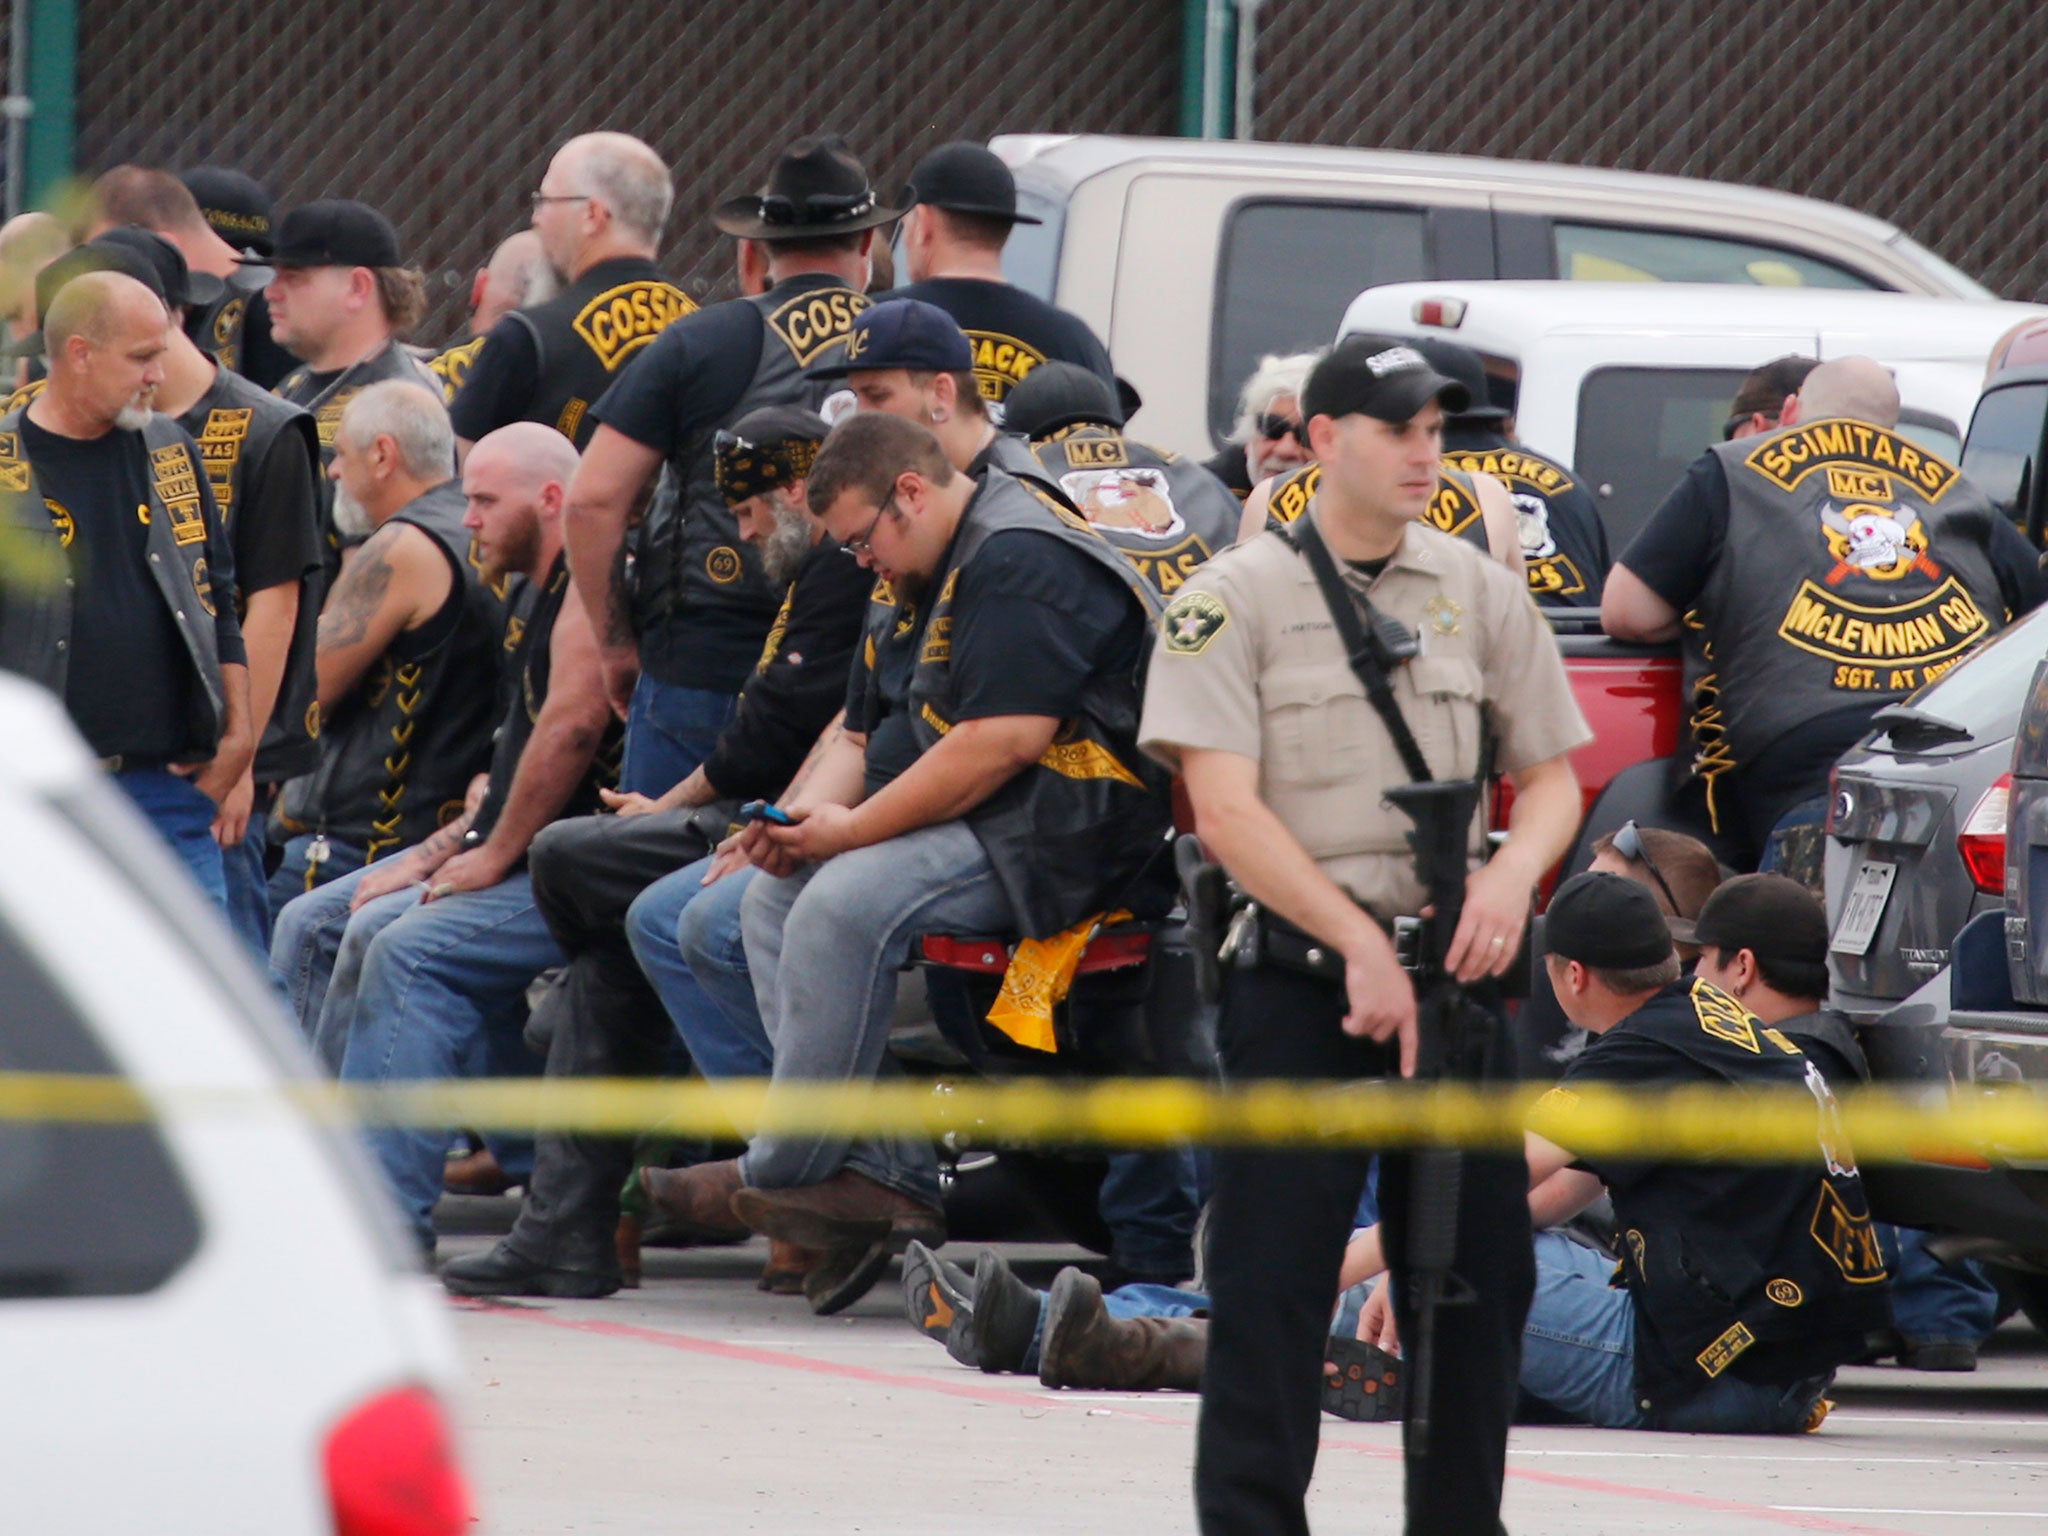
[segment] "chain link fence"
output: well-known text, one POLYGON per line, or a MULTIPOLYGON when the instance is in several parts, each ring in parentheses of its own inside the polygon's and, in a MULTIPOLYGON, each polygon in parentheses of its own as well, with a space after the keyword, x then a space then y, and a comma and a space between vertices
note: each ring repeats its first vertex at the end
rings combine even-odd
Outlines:
MULTIPOLYGON (((374 0, 336 9, 247 0, 196 10, 129 0, 84 0, 79 91, 79 162, 88 174, 118 162, 235 164, 266 180, 285 205, 324 195, 355 195, 384 208, 431 279, 434 335, 456 332, 472 271, 516 227, 553 147, 573 132, 615 126, 649 139, 677 169, 680 190, 665 263, 700 298, 730 292, 729 257, 704 217, 717 197, 759 183, 778 146, 804 131, 842 130, 886 191, 937 141, 1009 131, 1171 133, 1177 118, 1182 52, 1181 0, 1132 0, 1099 8, 1032 0, 982 7, 895 0, 839 8, 781 0, 670 5, 651 0, 497 0, 461 7, 374 0)), ((1842 0, 1670 0, 1658 6, 1559 0, 1496 8, 1463 0, 1267 0, 1260 12, 1255 125, 1260 138, 1533 158, 1719 178, 1826 197, 1884 217, 2010 298, 2048 294, 2038 177, 2048 161, 2048 113, 2039 86, 2048 57, 2048 8, 2027 0, 1954 0, 1938 9, 1842 0)))

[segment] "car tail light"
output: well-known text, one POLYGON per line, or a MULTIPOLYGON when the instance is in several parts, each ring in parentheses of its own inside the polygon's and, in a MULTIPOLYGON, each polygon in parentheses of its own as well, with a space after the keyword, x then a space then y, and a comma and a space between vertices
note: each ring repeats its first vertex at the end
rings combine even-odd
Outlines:
POLYGON ((1979 799, 1963 826, 1957 842, 1958 851, 1978 891, 1990 894, 2001 894, 2004 889, 2006 842, 2011 776, 2009 772, 2001 775, 1979 799))
POLYGON ((323 1459, 337 1536, 451 1536, 469 1531, 472 1516, 469 1492, 455 1459, 444 1414, 433 1394, 415 1386, 384 1393, 348 1414, 328 1436, 323 1459))
POLYGON ((1455 298, 1436 298, 1416 301, 1412 307, 1411 313, 1415 324, 1445 328, 1455 328, 1460 326, 1466 310, 1465 301, 1455 298))

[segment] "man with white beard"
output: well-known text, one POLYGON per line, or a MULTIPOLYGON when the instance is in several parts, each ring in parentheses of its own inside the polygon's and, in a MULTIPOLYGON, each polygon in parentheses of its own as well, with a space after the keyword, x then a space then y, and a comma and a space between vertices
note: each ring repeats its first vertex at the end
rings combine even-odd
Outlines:
POLYGON ((322 756, 317 770, 287 787, 276 817, 286 850, 269 888, 274 912, 299 894, 418 842, 462 811, 471 781, 489 762, 491 733, 498 719, 499 643, 507 638, 506 589, 489 584, 473 560, 462 485, 452 476, 454 437, 439 391, 402 380, 386 380, 356 392, 335 424, 332 466, 335 527, 354 548, 324 602, 318 628, 316 726, 322 756))
POLYGON ((43 318, 48 386, 28 404, 0 418, 0 525, 7 559, 0 567, 0 666, 39 681, 57 694, 94 753, 225 912, 223 857, 212 833, 219 806, 247 770, 255 750, 245 649, 236 615, 233 557, 194 442, 176 422, 153 411, 171 320, 161 293, 119 270, 95 270, 72 278, 55 291, 43 318))

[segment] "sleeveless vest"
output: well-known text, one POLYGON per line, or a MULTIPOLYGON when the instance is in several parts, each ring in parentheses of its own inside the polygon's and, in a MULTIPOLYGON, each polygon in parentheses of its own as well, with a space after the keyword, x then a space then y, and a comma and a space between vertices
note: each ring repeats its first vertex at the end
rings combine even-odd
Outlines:
POLYGON ((758 553, 739 537, 737 522, 716 485, 712 452, 715 433, 758 407, 795 404, 815 411, 838 384, 806 377, 805 369, 840 352, 855 316, 870 306, 867 296, 833 283, 792 290, 787 283, 765 294, 729 301, 754 307, 762 323, 762 344, 754 373, 730 413, 678 442, 667 467, 673 495, 659 496, 639 526, 633 549, 634 620, 640 638, 643 669, 658 679, 674 682, 693 626, 709 624, 752 633, 754 644, 766 636, 779 600, 760 565, 758 553))
MULTIPOLYGON (((215 591, 212 580, 199 467, 186 432, 171 418, 153 412, 141 430, 150 477, 147 547, 151 576, 168 606, 202 686, 191 693, 190 739, 216 746, 226 720, 226 696, 215 627, 217 603, 233 594, 215 591)), ((68 678, 73 582, 63 551, 71 530, 58 525, 36 481, 20 437, 21 411, 0 415, 0 536, 0 667, 41 683, 62 699, 68 678)))
POLYGON ((557 428, 581 450, 596 428, 587 413, 624 366, 673 321, 697 310, 696 304, 649 259, 626 257, 597 264, 553 299, 530 310, 513 312, 512 318, 526 328, 536 347, 538 387, 523 418, 557 428))
POLYGON ((1514 500, 1530 596, 1543 606, 1598 607, 1609 557, 1597 507, 1566 466, 1523 446, 1504 442, 1487 448, 1450 450, 1443 455, 1445 464, 1466 474, 1487 473, 1501 480, 1514 500))
MULTIPOLYGON (((964 817, 988 855, 1022 934, 1035 938, 1058 934, 1117 899, 1160 848, 1171 820, 1164 773, 1137 750, 1136 737, 1143 668, 1142 658, 1127 676, 1095 678, 1085 689, 1077 714, 1063 723, 1047 752, 964 817)), ((1007 475, 992 468, 964 514, 924 623, 908 704, 918 750, 927 751, 951 729, 956 717, 957 681, 951 669, 951 633, 958 578, 993 534, 1021 529, 1059 540, 1114 574, 1146 614, 1156 618, 1162 606, 1154 589, 1123 556, 1084 520, 1007 475)))
POLYGON ((451 405, 465 382, 470 368, 483 348, 486 336, 474 336, 451 344, 427 360, 424 366, 438 379, 445 403, 451 405))
MULTIPOLYGON (((1886 1268, 1830 1083, 1787 1035, 1763 1024, 1720 990, 1698 980, 1665 989, 1615 1028, 1660 1041, 1685 1058, 1700 1080, 1742 1087, 1805 1086, 1817 1102, 1815 1157, 1798 1165, 1726 1164, 1710 1183, 1682 1187, 1675 1178, 1658 1199, 1632 1198, 1634 1181, 1618 1159, 1589 1158, 1597 1172, 1607 1163, 1612 1179, 1623 1258, 1619 1276, 1631 1294, 1636 1318, 1635 1382, 1652 1408, 1683 1401, 1744 1360, 1772 1356, 1772 1380, 1823 1374, 1861 1352, 1865 1332, 1887 1323, 1886 1268)), ((1547 1096, 1534 1116, 1539 1134, 1551 1100, 1547 1096)), ((1569 1103, 1570 1082, 1551 1092, 1569 1103)))
POLYGON ((1058 431, 1032 444, 1038 460, 1081 514, 1128 558, 1163 597, 1171 597, 1199 565, 1235 541, 1242 505, 1214 475, 1194 462, 1129 439, 1110 426, 1082 424, 1058 431))
MULTIPOLYGON (((551 674, 551 638, 570 584, 566 553, 557 555, 543 582, 526 584, 521 619, 510 660, 510 697, 492 749, 487 793, 464 840, 467 848, 482 844, 498 822, 521 759, 546 698, 551 674)), ((620 722, 612 718, 587 770, 557 815, 558 819, 594 813, 602 809, 597 790, 616 786, 623 732, 620 722)))
MULTIPOLYGON (((199 446, 201 462, 211 484, 224 528, 232 534, 235 517, 249 514, 244 493, 247 467, 263 461, 281 437, 290 434, 303 442, 308 474, 318 481, 318 445, 311 416, 225 368, 218 374, 216 386, 180 421, 199 446)), ((298 607, 277 700, 258 747, 254 771, 257 783, 276 784, 310 771, 317 765, 317 625, 325 588, 321 571, 301 577, 298 607)), ((237 610, 246 617, 246 601, 237 610)))
POLYGON ((450 480, 421 496, 392 519, 420 528, 442 548, 460 584, 461 617, 450 634, 422 654, 406 655, 403 635, 323 724, 320 767, 287 787, 280 813, 288 833, 316 831, 363 849, 370 861, 418 842, 462 813, 469 781, 489 763, 492 730, 498 718, 501 640, 517 644, 517 628, 506 623, 502 601, 482 580, 470 559, 471 534, 461 524, 467 505, 457 482, 450 480))
POLYGON ((226 291, 206 310, 187 313, 186 333, 198 348, 206 353, 225 369, 239 371, 243 355, 244 328, 249 300, 262 286, 248 287, 238 275, 226 280, 226 291))
POLYGON ((1704 655, 1714 670, 1695 679, 1696 774, 1708 781, 1747 762, 1794 727, 1848 706, 1882 707, 1931 681, 2001 624, 2003 609, 1984 541, 1959 514, 1996 515, 1989 503, 1953 466, 1891 432, 1863 422, 1834 418, 1712 447, 1726 473, 1730 497, 1726 537, 1696 608, 1704 655))
MULTIPOLYGON (((1444 464, 1439 470, 1439 484, 1421 521, 1446 533, 1464 539, 1486 554, 1491 553, 1476 485, 1464 471, 1444 464)), ((1295 470, 1274 486, 1269 502, 1267 528, 1277 530, 1297 520, 1306 511, 1320 483, 1320 464, 1310 464, 1295 470)))

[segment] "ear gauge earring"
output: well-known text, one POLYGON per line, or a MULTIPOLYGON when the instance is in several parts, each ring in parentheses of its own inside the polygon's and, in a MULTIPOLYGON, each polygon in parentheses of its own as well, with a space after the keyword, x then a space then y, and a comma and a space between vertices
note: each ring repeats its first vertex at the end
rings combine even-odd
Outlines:
POLYGON ((942 407, 933 409, 932 418, 935 425, 943 424, 949 420, 949 412, 942 407))

